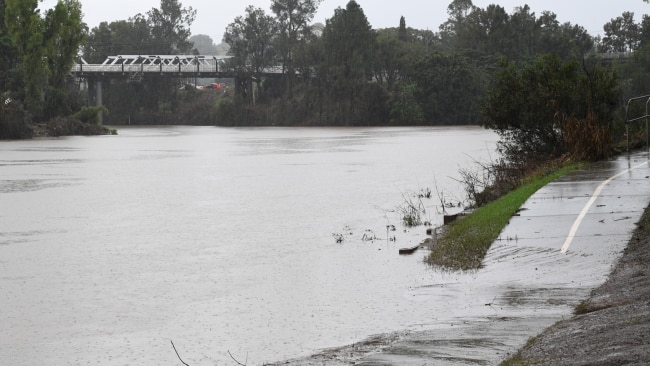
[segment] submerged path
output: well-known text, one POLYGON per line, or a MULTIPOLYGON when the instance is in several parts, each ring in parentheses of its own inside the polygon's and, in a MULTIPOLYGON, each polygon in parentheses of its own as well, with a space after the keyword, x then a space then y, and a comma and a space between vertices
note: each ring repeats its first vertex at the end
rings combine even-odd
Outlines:
POLYGON ((377 336, 357 344, 324 351, 311 357, 278 364, 342 365, 353 362, 358 365, 496 365, 523 346, 528 339, 560 320, 570 318, 576 305, 588 297, 591 291, 603 283, 630 240, 636 225, 650 200, 650 170, 647 153, 621 156, 613 160, 599 163, 587 169, 574 172, 542 188, 527 200, 518 216, 513 217, 489 251, 483 268, 472 274, 449 274, 449 282, 414 289, 422 307, 431 307, 432 322, 422 331, 410 330, 377 336), (436 307, 441 301, 458 309, 452 317, 437 318, 436 307))

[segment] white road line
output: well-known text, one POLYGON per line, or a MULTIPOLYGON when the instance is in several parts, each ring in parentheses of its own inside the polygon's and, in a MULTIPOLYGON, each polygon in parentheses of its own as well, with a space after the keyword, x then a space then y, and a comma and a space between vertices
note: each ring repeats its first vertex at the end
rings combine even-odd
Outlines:
POLYGON ((587 203, 583 208, 581 212, 575 221, 561 249, 561 253, 566 253, 568 250, 574 239, 578 229, 582 221, 593 204, 597 198, 598 198, 605 186, 615 179, 635 169, 639 168, 644 165, 648 164, 648 162, 645 162, 636 166, 625 170, 617 174, 602 182, 596 189, 587 203))

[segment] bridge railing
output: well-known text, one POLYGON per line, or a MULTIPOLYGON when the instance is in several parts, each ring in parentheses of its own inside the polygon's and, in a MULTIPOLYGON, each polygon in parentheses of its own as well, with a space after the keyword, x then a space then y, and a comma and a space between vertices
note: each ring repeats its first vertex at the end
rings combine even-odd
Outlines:
POLYGON ((101 73, 158 73, 182 74, 205 73, 226 72, 229 70, 221 70, 218 65, 181 65, 165 65, 161 64, 157 65, 146 65, 142 64, 136 65, 128 65, 124 64, 116 65, 84 64, 75 64, 72 68, 72 73, 90 73, 94 74, 101 73))
MULTIPOLYGON (((138 73, 147 74, 165 74, 177 76, 194 76, 198 74, 229 74, 234 71, 230 69, 225 69, 224 65, 214 64, 133 64, 134 65, 122 63, 123 64, 73 64, 71 72, 79 76, 87 76, 93 74, 99 75, 106 74, 134 74, 138 73)), ((262 74, 281 74, 285 72, 283 66, 270 66, 261 71, 262 74)))

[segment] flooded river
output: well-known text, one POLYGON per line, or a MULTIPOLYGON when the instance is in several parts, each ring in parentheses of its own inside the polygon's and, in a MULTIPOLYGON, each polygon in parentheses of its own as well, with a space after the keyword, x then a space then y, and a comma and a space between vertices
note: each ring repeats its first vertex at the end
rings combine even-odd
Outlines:
POLYGON ((424 221, 440 224, 440 198, 453 203, 463 199, 463 188, 457 181, 459 168, 475 168, 474 160, 485 161, 494 156, 495 134, 479 128, 230 129, 203 127, 120 128, 118 136, 78 137, 0 143, 0 340, 0 358, 7 364, 34 365, 62 365, 175 364, 179 361, 169 341, 173 341, 184 361, 192 365, 233 364, 228 352, 251 365, 307 355, 321 349, 356 342, 374 334, 436 326, 441 318, 453 317, 455 310, 444 297, 429 305, 418 298, 420 289, 456 280, 454 276, 438 273, 421 263, 425 252, 400 257, 397 250, 423 240, 426 228, 403 228, 399 208, 407 199, 425 206, 424 221), (433 197, 420 199, 417 194, 430 190, 433 197))
POLYGON ((455 205, 464 198, 458 169, 477 169, 475 162, 494 159, 496 135, 480 128, 374 128, 324 129, 294 128, 231 129, 208 127, 121 128, 118 136, 77 137, 0 142, 0 360, 9 365, 125 365, 180 364, 171 342, 189 365, 233 365, 234 359, 251 366, 295 358, 298 366, 309 361, 301 358, 331 348, 354 345, 310 359, 320 365, 355 361, 360 348, 370 349, 389 340, 398 340, 385 354, 360 356, 384 364, 440 365, 495 364, 547 326, 571 314, 572 308, 603 280, 625 244, 637 217, 647 202, 647 157, 621 158, 608 163, 598 176, 589 173, 547 186, 528 202, 520 216, 515 217, 490 250, 481 270, 469 273, 445 273, 423 265, 424 249, 409 256, 398 256, 398 250, 424 240, 426 227, 404 228, 400 209, 409 201, 424 209, 422 220, 441 225, 441 202, 455 205), (568 253, 559 250, 573 220, 569 212, 578 212, 601 181, 628 167, 604 192, 585 222, 587 234, 579 231, 568 253), (431 191, 431 198, 418 196, 431 191))

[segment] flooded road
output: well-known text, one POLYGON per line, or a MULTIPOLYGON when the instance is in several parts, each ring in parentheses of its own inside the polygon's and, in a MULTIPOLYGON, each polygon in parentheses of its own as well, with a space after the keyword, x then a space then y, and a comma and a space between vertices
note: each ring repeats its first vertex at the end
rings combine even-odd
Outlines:
MULTIPOLYGON (((650 201, 650 170, 647 153, 637 153, 594 165, 588 169, 577 171, 539 190, 522 207, 522 211, 513 218, 489 251, 484 262, 485 266, 470 277, 458 277, 460 284, 448 283, 432 287, 421 287, 415 292, 426 304, 441 298, 450 298, 448 305, 458 309, 453 318, 441 317, 433 330, 393 334, 383 347, 383 352, 376 354, 359 354, 354 359, 360 365, 490 365, 497 364, 522 347, 526 341, 557 321, 570 317, 574 307, 589 295, 590 291, 602 283, 627 244, 638 220, 650 201)), ((334 354, 342 355, 354 351, 348 348, 334 354)))

